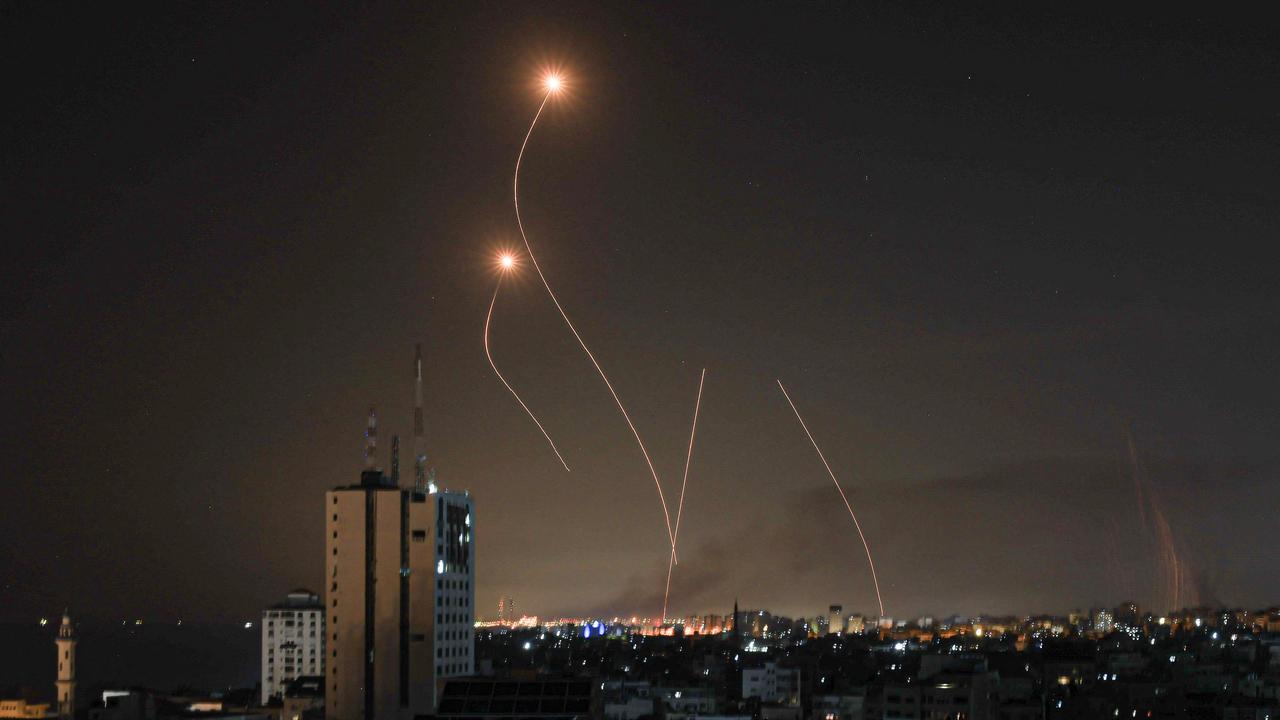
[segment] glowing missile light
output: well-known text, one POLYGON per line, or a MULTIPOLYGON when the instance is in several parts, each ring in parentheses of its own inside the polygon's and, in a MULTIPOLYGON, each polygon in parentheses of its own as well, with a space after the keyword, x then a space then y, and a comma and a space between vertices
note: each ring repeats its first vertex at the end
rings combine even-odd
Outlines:
POLYGON ((501 254, 498 258, 497 263, 501 273, 498 278, 485 321, 484 330, 484 348, 486 356, 494 373, 515 399, 541 432, 557 458, 562 464, 566 471, 571 471, 548 432, 536 416, 498 369, 492 357, 490 346, 490 328, 494 309, 503 280, 506 274, 514 269, 516 265, 515 255, 510 252, 501 254))
MULTIPOLYGON (((669 542, 674 556, 676 547, 674 529, 662 485, 655 468, 638 430, 605 372, 575 327, 549 284, 533 251, 523 224, 519 204, 519 184, 521 164, 530 139, 541 115, 552 95, 564 86, 559 74, 551 73, 542 80, 548 91, 534 115, 516 158, 512 184, 513 207, 519 231, 527 254, 544 288, 570 331, 600 376, 634 437, 653 479, 663 513, 669 542)), ((678 555, 674 561, 678 565, 678 555)))

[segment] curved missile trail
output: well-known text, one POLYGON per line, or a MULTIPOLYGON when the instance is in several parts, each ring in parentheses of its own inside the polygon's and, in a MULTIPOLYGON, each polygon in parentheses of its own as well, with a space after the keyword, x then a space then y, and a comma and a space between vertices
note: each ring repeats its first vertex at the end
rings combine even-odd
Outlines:
POLYGON ((549 434, 534 414, 497 368, 491 354, 489 341, 491 320, 498 293, 502 284, 503 276, 499 276, 491 302, 486 317, 484 329, 484 345, 485 353, 489 363, 495 374, 533 421, 544 436, 553 451, 564 467, 566 471, 571 471, 549 434))
POLYGON ((665 623, 667 613, 672 573, 676 557, 676 549, 674 544, 678 539, 685 493, 699 414, 706 369, 703 368, 701 373, 691 431, 686 458, 674 534, 672 551, 670 559, 664 597, 662 618, 665 623))
POLYGON ((543 285, 566 324, 590 360, 604 382, 630 429, 646 462, 655 484, 663 511, 669 539, 674 553, 675 547, 675 537, 668 508, 660 481, 648 452, 633 422, 606 374, 574 326, 545 277, 533 252, 522 223, 518 201, 519 172, 523 156, 533 131, 549 99, 560 87, 560 80, 553 76, 547 80, 547 92, 530 125, 520 149, 516 162, 513 183, 513 201, 518 227, 527 252, 543 285))
POLYGON ((884 608, 876 571, 870 548, 859 522, 845 494, 824 455, 780 380, 776 382, 819 456, 842 499, 852 519, 863 544, 866 553, 880 610, 880 616, 884 618, 884 608))
POLYGON ((1157 601, 1166 605, 1171 612, 1183 608, 1184 586, 1189 605, 1199 603, 1198 595, 1187 579, 1186 561, 1180 557, 1175 536, 1155 487, 1139 456, 1131 429, 1127 429, 1128 448, 1139 506, 1143 524, 1144 535, 1149 534, 1154 538, 1157 557, 1156 574, 1157 591, 1161 594, 1157 601))

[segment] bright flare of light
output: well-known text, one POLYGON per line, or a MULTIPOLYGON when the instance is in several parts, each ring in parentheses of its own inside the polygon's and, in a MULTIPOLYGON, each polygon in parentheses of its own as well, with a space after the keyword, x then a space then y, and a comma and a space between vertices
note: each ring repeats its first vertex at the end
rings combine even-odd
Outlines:
MULTIPOLYGON (((554 453, 568 473, 570 469, 549 434, 535 415, 501 373, 496 366, 491 354, 489 341, 491 320, 496 300, 503 280, 500 275, 486 316, 484 331, 484 347, 487 359, 495 374, 533 421, 544 436, 554 453)), ((501 258, 501 263, 504 268, 510 268, 514 263, 514 258, 508 253, 501 258)))
POLYGON ((664 593, 664 603, 662 616, 665 622, 667 614, 669 595, 673 568, 676 563, 676 544, 682 516, 683 504, 696 431, 706 370, 703 368, 701 373, 687 453, 680 495, 672 550, 670 558, 666 586, 664 593))
POLYGON ((637 429, 604 371, 576 329, 551 288, 536 259, 523 226, 518 203, 519 174, 523 156, 533 131, 554 90, 548 85, 548 92, 534 116, 517 156, 513 178, 513 204, 520 233, 527 252, 543 285, 566 324, 590 360, 605 384, 629 427, 645 460, 655 484, 663 511, 669 540, 674 553, 676 543, 671 519, 662 486, 650 457, 637 429))
POLYGON ((505 254, 501 256, 499 261, 502 268, 505 270, 513 268, 515 264, 515 258, 510 254, 505 254))
POLYGON ((557 74, 552 73, 547 75, 544 79, 544 87, 551 93, 557 92, 561 89, 563 82, 561 77, 557 74))
POLYGON ((884 617, 885 613, 876 571, 870 548, 859 522, 845 494, 824 455, 780 380, 776 380, 779 387, 816 451, 840 495, 854 523, 863 545, 870 568, 880 610, 880 617, 884 617))

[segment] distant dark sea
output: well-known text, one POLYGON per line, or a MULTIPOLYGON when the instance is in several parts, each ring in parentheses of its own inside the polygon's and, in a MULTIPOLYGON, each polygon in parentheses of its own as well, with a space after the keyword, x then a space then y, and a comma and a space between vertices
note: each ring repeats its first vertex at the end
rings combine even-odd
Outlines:
MULTIPOLYGON (((176 624, 119 625, 86 623, 77 626, 78 698, 82 704, 98 696, 103 688, 140 686, 163 691, 192 688, 211 691, 252 687, 259 681, 260 630, 256 623, 251 630, 240 625, 176 624)), ((58 619, 51 617, 49 625, 0 623, 0 693, 22 687, 32 690, 37 698, 53 699, 56 670, 56 653, 54 643, 58 619)))

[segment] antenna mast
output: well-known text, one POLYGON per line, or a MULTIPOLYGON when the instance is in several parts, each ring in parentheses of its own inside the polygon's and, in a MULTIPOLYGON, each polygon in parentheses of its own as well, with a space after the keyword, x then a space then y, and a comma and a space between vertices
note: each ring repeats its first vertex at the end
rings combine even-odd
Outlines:
POLYGON ((427 458, 425 448, 425 441, 423 397, 422 344, 416 343, 415 366, 414 425, 413 451, 414 455, 414 489, 424 493, 427 489, 427 458))
POLYGON ((366 470, 374 470, 376 466, 377 432, 377 418, 375 408, 371 406, 369 412, 368 424, 365 433, 364 466, 366 470))

